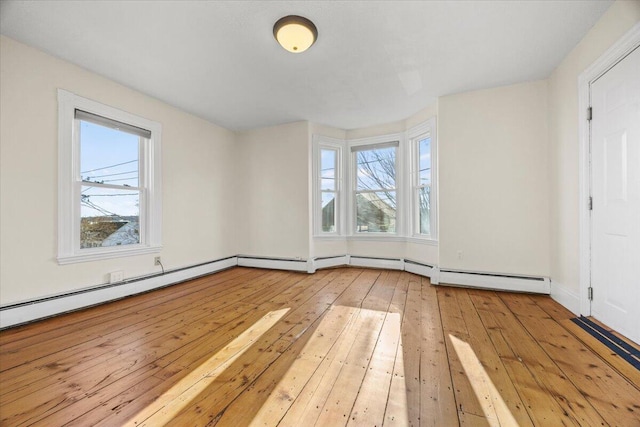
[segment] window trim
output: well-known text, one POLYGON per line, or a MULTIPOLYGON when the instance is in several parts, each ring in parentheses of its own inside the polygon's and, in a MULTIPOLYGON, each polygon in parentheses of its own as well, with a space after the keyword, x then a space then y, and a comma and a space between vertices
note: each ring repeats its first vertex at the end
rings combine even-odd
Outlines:
POLYGON ((437 213, 438 209, 437 150, 437 137, 436 120, 435 116, 407 131, 407 137, 410 147, 410 185, 409 189, 410 193, 410 206, 409 223, 412 227, 407 235, 413 239, 417 239, 429 241, 437 241, 438 235, 438 217, 437 213), (431 140, 430 148, 431 150, 431 193, 430 228, 431 233, 429 235, 420 233, 419 214, 419 199, 417 193, 419 181, 419 141, 428 136, 431 140))
POLYGON ((313 199, 313 234, 314 238, 332 239, 344 239, 345 218, 344 186, 344 164, 343 159, 345 147, 345 141, 319 135, 313 135, 312 171, 313 177, 313 189, 312 193, 313 199), (335 201, 336 223, 334 232, 326 232, 322 231, 322 203, 321 199, 322 195, 320 174, 321 170, 321 149, 336 150, 336 196, 335 201))
POLYGON ((159 252, 162 248, 161 134, 161 124, 74 94, 62 89, 58 89, 58 250, 57 261, 60 265, 159 252), (80 110, 133 126, 151 131, 151 136, 142 144, 140 162, 140 179, 144 186, 140 191, 140 197, 143 202, 140 207, 140 244, 103 248, 90 248, 80 249, 79 244, 80 204, 79 184, 80 180, 80 148, 77 142, 78 122, 75 118, 75 109, 80 110))

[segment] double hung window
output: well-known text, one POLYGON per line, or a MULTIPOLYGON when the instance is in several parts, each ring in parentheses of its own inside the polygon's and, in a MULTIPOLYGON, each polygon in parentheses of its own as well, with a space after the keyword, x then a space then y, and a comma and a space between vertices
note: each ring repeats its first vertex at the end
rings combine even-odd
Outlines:
POLYGON ((342 155, 344 142, 330 138, 316 136, 313 143, 314 161, 313 165, 314 173, 314 235, 327 237, 342 235, 343 220, 341 213, 343 209, 342 194, 342 155))
POLYGON ((397 186, 396 181, 397 161, 397 148, 400 143, 396 141, 381 144, 354 146, 351 148, 354 161, 355 227, 355 233, 396 233, 397 227, 397 186))
POLYGON ((430 121, 409 131, 409 141, 412 147, 412 181, 413 187, 412 202, 413 232, 414 236, 431 239, 435 239, 436 233, 436 217, 435 204, 436 198, 434 182, 435 178, 435 155, 436 151, 435 142, 435 120, 430 121))
POLYGON ((91 260, 158 251, 160 247, 161 206, 160 193, 160 126, 156 123, 112 108, 61 90, 59 94, 60 113, 59 196, 59 263, 66 263, 91 260))
POLYGON ((338 189, 337 175, 338 155, 338 150, 334 148, 320 148, 320 181, 321 203, 321 231, 324 233, 335 233, 337 221, 336 214, 336 209, 338 189))

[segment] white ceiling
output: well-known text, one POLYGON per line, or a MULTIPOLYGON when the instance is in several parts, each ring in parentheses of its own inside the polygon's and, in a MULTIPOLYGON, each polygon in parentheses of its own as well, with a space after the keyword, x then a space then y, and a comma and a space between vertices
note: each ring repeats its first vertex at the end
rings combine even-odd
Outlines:
POLYGON ((0 8, 0 29, 2 34, 38 48, 225 127, 238 130, 305 120, 345 129, 359 128, 403 119, 432 103, 438 96, 546 78, 610 6, 611 1, 338 1, 2 1, 0 8), (318 42, 303 54, 292 54, 281 48, 272 37, 272 26, 282 15, 297 14, 311 19, 319 30, 318 42))

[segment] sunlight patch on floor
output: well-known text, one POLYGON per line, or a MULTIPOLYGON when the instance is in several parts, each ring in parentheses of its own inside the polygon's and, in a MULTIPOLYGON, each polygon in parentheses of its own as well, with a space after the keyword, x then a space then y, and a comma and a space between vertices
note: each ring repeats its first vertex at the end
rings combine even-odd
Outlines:
POLYGON ((479 403, 490 426, 518 426, 518 424, 498 391, 473 350, 469 344, 449 334, 449 338, 451 341, 479 403))
POLYGON ((296 425, 330 425, 336 420, 347 421, 356 425, 381 425, 384 420, 397 425, 408 425, 408 414, 401 339, 401 318, 399 314, 344 306, 334 306, 328 311, 299 355, 273 390, 252 421, 251 426, 296 425), (393 399, 388 398, 391 389, 393 394, 393 399))
POLYGON ((257 341, 260 337, 279 321, 290 309, 286 308, 280 310, 269 312, 218 352, 187 375, 152 403, 137 414, 124 425, 128 427, 139 426, 159 426, 167 424, 171 420, 209 385, 226 369, 257 341))

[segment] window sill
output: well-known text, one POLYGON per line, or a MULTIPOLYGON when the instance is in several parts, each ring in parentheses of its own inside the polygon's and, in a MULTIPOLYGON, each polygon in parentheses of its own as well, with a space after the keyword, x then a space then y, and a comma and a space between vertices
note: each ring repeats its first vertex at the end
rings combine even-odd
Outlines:
POLYGON ((315 235, 314 234, 313 239, 329 241, 346 241, 348 237, 341 235, 315 235))
POLYGON ((405 242, 407 237, 399 236, 396 234, 387 234, 387 235, 379 233, 374 234, 373 233, 369 234, 362 235, 360 234, 348 236, 347 240, 354 241, 375 241, 396 242, 405 242))
POLYGON ((84 253, 80 253, 69 255, 62 255, 57 257, 57 261, 59 265, 64 265, 84 262, 97 261, 101 260, 133 256, 160 252, 162 248, 161 246, 147 247, 149 246, 132 246, 134 247, 124 249, 120 248, 116 250, 93 251, 84 253))
POLYGON ((406 240, 409 243, 424 244, 422 245, 438 246, 438 240, 424 237, 418 237, 412 236, 414 237, 407 237, 406 240))
POLYGON ((312 239, 319 241, 368 241, 391 242, 402 242, 432 246, 437 247, 439 243, 438 240, 414 236, 410 237, 393 235, 374 234, 372 235, 331 236, 314 235, 312 239))

